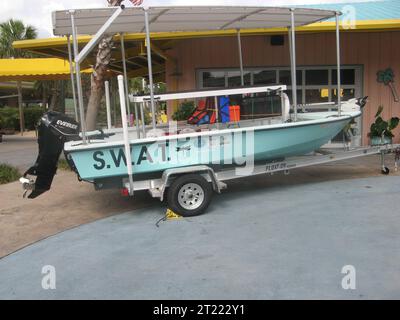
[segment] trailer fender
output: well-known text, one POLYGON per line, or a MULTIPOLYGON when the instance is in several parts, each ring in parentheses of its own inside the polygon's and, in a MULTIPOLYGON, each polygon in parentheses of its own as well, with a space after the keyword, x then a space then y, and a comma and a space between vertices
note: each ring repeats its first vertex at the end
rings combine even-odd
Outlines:
POLYGON ((200 165, 198 166, 194 166, 168 169, 163 172, 161 180, 162 182, 160 188, 160 200, 163 201, 164 197, 165 190, 172 182, 176 178, 183 175, 187 174, 191 174, 195 173, 200 174, 208 181, 212 184, 213 190, 218 193, 220 193, 222 189, 226 189, 226 184, 218 180, 217 176, 212 168, 205 165, 200 165))

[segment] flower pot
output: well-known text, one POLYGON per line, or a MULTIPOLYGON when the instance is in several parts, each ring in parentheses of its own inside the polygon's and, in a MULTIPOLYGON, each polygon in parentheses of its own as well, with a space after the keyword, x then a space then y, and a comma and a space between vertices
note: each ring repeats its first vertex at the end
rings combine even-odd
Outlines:
POLYGON ((381 145, 392 144, 392 138, 390 137, 382 136, 384 137, 377 136, 373 136, 375 137, 371 137, 371 144, 372 146, 381 145))

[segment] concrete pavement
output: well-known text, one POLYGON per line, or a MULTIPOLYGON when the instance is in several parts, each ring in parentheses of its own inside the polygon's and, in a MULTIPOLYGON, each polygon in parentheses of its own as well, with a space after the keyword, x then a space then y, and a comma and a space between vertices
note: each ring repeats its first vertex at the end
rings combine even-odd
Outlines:
POLYGON ((152 299, 277 299, 282 298, 396 299, 400 299, 400 216, 398 212, 400 188, 400 179, 397 175, 283 186, 278 184, 261 188, 247 179, 241 180, 242 185, 214 198, 207 214, 198 217, 162 222, 158 229, 154 224, 163 214, 165 209, 158 205, 99 220, 61 233, 27 247, 0 260, 0 299, 99 299, 103 298, 152 299), (43 265, 53 265, 56 270, 56 290, 44 290, 41 286, 43 265), (356 290, 344 290, 341 285, 344 275, 341 271, 344 265, 353 265, 356 271, 356 290))
POLYGON ((17 135, 3 135, 3 141, 0 145, 0 163, 6 163, 14 166, 20 169, 21 172, 25 171, 29 167, 34 164, 35 161, 38 154, 38 148, 37 139, 34 132, 28 132, 23 136, 17 135))

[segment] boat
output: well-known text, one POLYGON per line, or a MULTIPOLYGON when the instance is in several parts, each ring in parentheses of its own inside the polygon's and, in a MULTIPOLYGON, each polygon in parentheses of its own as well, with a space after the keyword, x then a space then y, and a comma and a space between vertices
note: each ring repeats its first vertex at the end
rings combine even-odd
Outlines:
MULTIPOLYGON (((129 131, 129 140, 132 168, 135 175, 159 172, 172 168, 199 165, 205 165, 222 167, 234 164, 243 165, 260 161, 271 161, 288 157, 310 153, 328 142, 355 118, 361 115, 361 108, 356 100, 342 103, 342 113, 339 118, 336 111, 299 113, 296 122, 290 120, 290 116, 267 117, 256 119, 199 126, 187 124, 179 127, 159 126, 154 130, 148 127, 145 138, 137 137, 137 132, 133 130, 129 131)), ((100 184, 105 179, 117 179, 127 175, 127 170, 123 136, 121 131, 105 131, 106 134, 113 132, 112 136, 106 136, 100 140, 90 140, 90 144, 85 145, 78 141, 70 141, 65 143, 64 150, 67 158, 75 168, 81 179, 100 184)), ((237 95, 238 91, 256 93, 272 91, 279 95, 286 95, 279 86, 265 87, 204 91, 186 92, 184 97, 237 95)), ((158 102, 176 98, 177 94, 157 95, 158 102)), ((132 98, 136 101, 147 100, 147 96, 132 98)))
MULTIPOLYGON (((355 117, 359 117, 366 102, 366 97, 341 102, 340 94, 337 102, 330 106, 329 111, 308 112, 303 106, 297 104, 295 70, 295 27, 330 18, 336 17, 337 39, 339 39, 338 12, 326 10, 295 8, 213 6, 186 7, 158 7, 86 9, 57 11, 53 15, 54 34, 59 35, 72 34, 75 57, 75 73, 77 85, 80 123, 56 112, 45 113, 39 127, 39 155, 35 165, 26 172, 21 180, 25 189, 31 191, 28 198, 35 198, 49 189, 56 170, 59 155, 63 151, 70 166, 81 180, 93 183, 97 190, 112 187, 122 189, 126 195, 133 196, 135 190, 149 190, 152 195, 162 200, 168 186, 168 205, 176 212, 188 216, 203 213, 211 199, 210 190, 219 192, 225 186, 222 180, 270 171, 271 166, 265 164, 278 163, 276 169, 286 169, 285 159, 308 154, 318 149, 328 142, 351 123, 355 117), (227 88, 158 94, 154 94, 151 57, 150 26, 152 31, 172 31, 237 29, 242 85, 237 88, 227 88), (105 33, 145 31, 146 35, 150 95, 127 95, 126 74, 118 76, 122 128, 112 128, 108 111, 108 128, 89 132, 85 128, 84 113, 80 75, 80 64, 105 33), (291 51, 292 101, 288 98, 286 85, 256 86, 244 86, 240 41, 240 29, 278 27, 288 27, 291 51), (201 124, 157 124, 155 117, 157 103, 175 100, 188 100, 198 104, 201 99, 213 99, 215 121, 201 124), (279 102, 279 114, 256 116, 222 122, 220 98, 228 102, 231 96, 253 98, 271 97, 279 102), (94 34, 92 40, 78 53, 76 29, 83 34, 94 34), (127 106, 130 102, 135 106, 136 126, 128 127, 127 106), (152 122, 146 126, 143 119, 143 110, 148 104, 151 108, 152 122), (37 175, 36 181, 26 178, 30 175, 37 175), (234 168, 234 175, 225 173, 234 168)), ((337 92, 341 92, 339 42, 337 41, 337 73, 338 83, 337 92)), ((314 104, 312 109, 324 109, 323 105, 314 104)))

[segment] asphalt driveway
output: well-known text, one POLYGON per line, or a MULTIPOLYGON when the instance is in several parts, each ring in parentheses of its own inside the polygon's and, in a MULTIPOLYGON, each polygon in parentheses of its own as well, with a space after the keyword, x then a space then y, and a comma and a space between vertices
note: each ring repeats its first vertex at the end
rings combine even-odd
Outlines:
POLYGON ((284 186, 278 184, 269 188, 260 188, 245 179, 242 186, 215 197, 206 215, 197 217, 163 222, 157 228, 154 223, 163 215, 165 208, 159 205, 133 211, 89 223, 53 236, 0 259, 0 299, 84 299, 118 298, 137 299, 276 299, 281 298, 400 299, 400 220, 399 209, 400 176, 375 177, 284 186), (344 275, 340 272, 345 265, 354 266, 356 273, 356 289, 344 290, 341 285, 344 275), (54 266, 56 273, 56 289, 42 289, 42 268, 46 265, 54 266))

